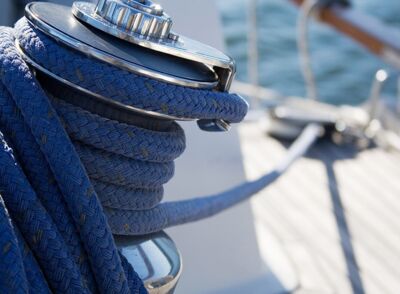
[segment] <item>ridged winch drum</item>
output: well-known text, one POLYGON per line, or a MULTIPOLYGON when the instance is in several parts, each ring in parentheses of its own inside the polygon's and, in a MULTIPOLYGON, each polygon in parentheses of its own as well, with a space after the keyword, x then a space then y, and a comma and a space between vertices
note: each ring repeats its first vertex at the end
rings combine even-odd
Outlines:
POLYGON ((108 21, 118 27, 128 32, 136 33, 144 38, 149 38, 163 40, 167 38, 173 40, 177 40, 178 36, 171 33, 172 23, 172 19, 165 13, 160 5, 152 3, 151 1, 137 1, 125 0, 121 1, 115 0, 100 0, 95 9, 95 15, 108 21))

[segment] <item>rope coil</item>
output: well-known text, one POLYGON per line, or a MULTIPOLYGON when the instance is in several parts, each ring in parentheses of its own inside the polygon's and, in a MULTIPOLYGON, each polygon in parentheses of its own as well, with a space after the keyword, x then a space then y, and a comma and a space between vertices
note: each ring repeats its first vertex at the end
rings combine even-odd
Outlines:
POLYGON ((163 195, 163 185, 173 176, 175 159, 185 150, 185 139, 183 129, 175 122, 156 123, 148 128, 116 121, 114 113, 101 116, 68 102, 76 99, 85 100, 85 96, 78 97, 63 87, 56 96, 46 85, 41 86, 19 54, 15 46, 16 39, 23 51, 36 62, 60 77, 96 93, 127 105, 168 114, 199 119, 221 119, 232 122, 240 122, 246 114, 248 105, 241 97, 233 94, 179 87, 136 75, 89 58, 60 45, 31 26, 26 19, 21 19, 14 28, 0 28, 0 228, 0 265, 5 274, 0 275, 0 293, 147 293, 142 282, 132 267, 117 251, 112 234, 141 235, 159 231, 168 227, 206 218, 250 197, 278 178, 312 144, 321 128, 312 125, 290 152, 284 165, 255 181, 246 183, 223 193, 185 201, 160 203, 163 195))
POLYGON ((184 132, 177 123, 168 123, 155 129, 147 129, 115 121, 84 110, 45 92, 17 52, 15 45, 15 37, 24 51, 39 64, 68 80, 119 102, 154 111, 196 118, 223 118, 237 123, 246 115, 247 105, 239 96, 209 91, 202 91, 174 86, 138 76, 88 58, 81 54, 61 46, 29 25, 23 18, 16 24, 15 29, 0 28, 0 119, 2 138, 0 177, 4 227, 7 233, 1 234, 1 241, 5 242, 4 252, 11 253, 1 257, 2 266, 13 278, 2 274, 0 285, 1 292, 25 293, 40 288, 34 293, 45 293, 50 290, 57 293, 146 293, 143 285, 137 275, 118 254, 111 233, 130 234, 144 234, 160 230, 168 224, 168 210, 159 205, 163 192, 162 185, 172 177, 174 169, 173 161, 182 153, 185 147, 184 132), (26 242, 33 255, 18 253, 26 242), (25 265, 26 256, 34 256, 30 263, 37 260, 39 266, 25 265), (35 271, 35 275, 28 275, 28 271, 35 271))

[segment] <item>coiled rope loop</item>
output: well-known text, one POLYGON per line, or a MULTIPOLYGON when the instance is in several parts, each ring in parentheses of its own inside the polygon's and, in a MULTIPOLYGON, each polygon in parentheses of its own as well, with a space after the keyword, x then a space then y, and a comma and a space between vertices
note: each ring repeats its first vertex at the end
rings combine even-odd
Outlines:
POLYGON ((111 233, 124 234, 147 234, 174 224, 169 206, 160 205, 163 193, 162 185, 172 177, 174 170, 173 160, 181 154, 185 147, 184 133, 178 124, 171 122, 149 129, 123 123, 90 112, 66 102, 71 93, 65 92, 65 96, 55 97, 42 88, 18 53, 15 44, 15 37, 24 51, 37 63, 61 77, 99 94, 125 104, 162 113, 195 118, 219 118, 235 122, 240 121, 246 113, 247 105, 239 96, 222 93, 178 87, 135 75, 87 57, 62 46, 33 28, 24 18, 16 24, 15 29, 0 28, 0 124, 1 128, 0 169, 1 204, 0 209, 0 228, 2 232, 0 239, 0 260, 1 266, 0 293, 98 293, 146 293, 143 284, 131 267, 117 252, 111 233))
POLYGON ((205 90, 197 90, 168 84, 133 74, 85 56, 61 45, 32 27, 25 19, 21 19, 14 28, 0 28, 0 245, 0 293, 147 293, 142 282, 132 267, 116 249, 112 234, 139 235, 156 232, 168 227, 208 217, 250 197, 277 179, 312 143, 321 129, 317 126, 309 127, 289 152, 288 156, 281 166, 255 181, 246 183, 223 193, 186 201, 161 203, 164 184, 173 176, 175 159, 185 150, 184 130, 175 122, 149 122, 147 126, 115 120, 120 115, 113 112, 95 111, 93 105, 85 104, 90 98, 59 85, 54 87, 53 82, 40 84, 18 53, 15 41, 32 60, 53 73, 88 90, 127 105, 181 117, 200 119, 221 119, 232 122, 241 122, 247 111, 247 103, 237 95, 205 90))

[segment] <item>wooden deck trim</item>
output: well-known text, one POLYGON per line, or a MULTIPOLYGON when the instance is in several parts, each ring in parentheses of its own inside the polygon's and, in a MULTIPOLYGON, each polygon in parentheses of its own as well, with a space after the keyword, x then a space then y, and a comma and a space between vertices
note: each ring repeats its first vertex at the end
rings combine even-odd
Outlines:
MULTIPOLYGON (((398 69, 400 69, 400 31, 386 25, 375 18, 350 8, 335 6, 336 7, 321 9, 318 14, 318 19, 329 25, 353 39, 368 49, 373 53, 381 57, 384 61, 398 69)), ((302 4, 305 0, 290 0, 298 5, 302 4)))

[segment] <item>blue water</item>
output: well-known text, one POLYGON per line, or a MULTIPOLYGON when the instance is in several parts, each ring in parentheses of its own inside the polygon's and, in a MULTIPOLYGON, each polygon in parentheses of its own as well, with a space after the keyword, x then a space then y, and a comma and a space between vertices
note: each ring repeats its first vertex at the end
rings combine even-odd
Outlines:
MULTIPOLYGON (((317 79, 320 98, 331 103, 359 104, 368 97, 372 79, 376 70, 382 68, 391 69, 390 67, 351 40, 321 23, 311 22, 310 29, 310 37, 313 65, 317 79)), ((305 96, 305 91, 303 80, 300 72, 296 41, 296 24, 298 12, 298 8, 291 4, 289 0, 259 0, 258 15, 259 53, 260 57, 259 68, 260 84, 277 90, 286 95, 305 96)), ((237 62, 238 68, 238 80, 248 81, 247 68, 247 31, 246 8, 247 0, 218 0, 222 16, 228 52, 237 62)), ((352 0, 353 6, 359 10, 374 16, 384 22, 400 29, 400 0, 352 0)), ((396 83, 393 78, 386 87, 385 93, 394 97, 396 93, 396 83)))

